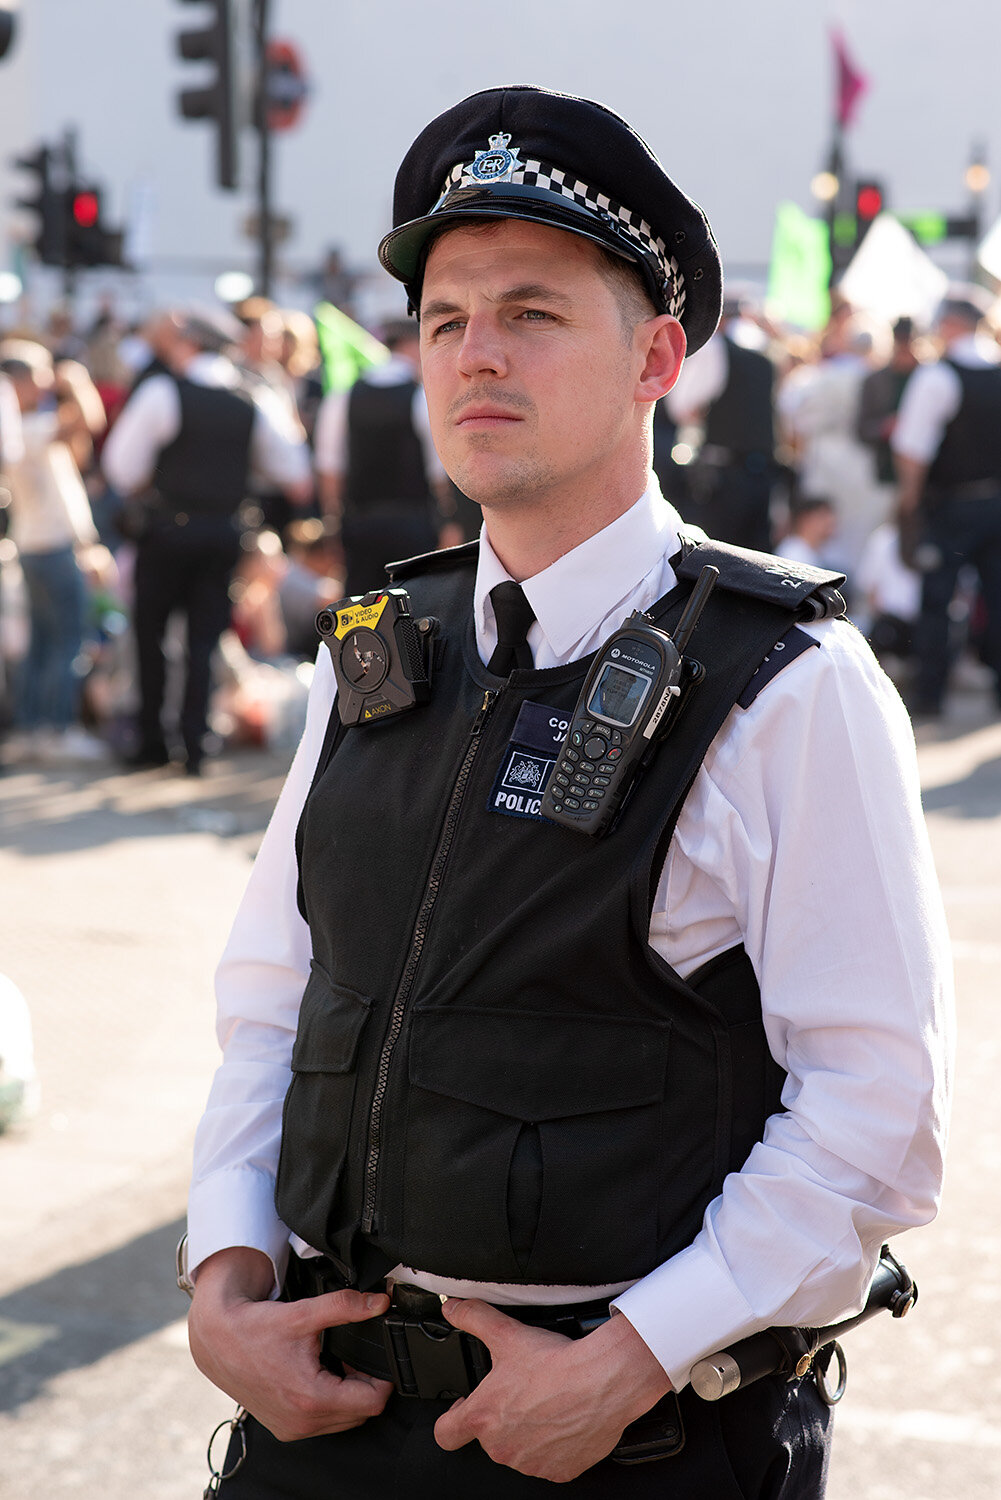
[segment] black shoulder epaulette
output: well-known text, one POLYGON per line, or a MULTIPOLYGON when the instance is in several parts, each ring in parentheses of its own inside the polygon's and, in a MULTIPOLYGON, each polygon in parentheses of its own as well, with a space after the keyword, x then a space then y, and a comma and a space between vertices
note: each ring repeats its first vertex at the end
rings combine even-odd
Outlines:
POLYGON ((711 565, 719 569, 718 587, 753 597, 784 608, 801 620, 813 621, 844 616, 847 604, 840 590, 846 580, 845 575, 770 554, 750 550, 708 538, 695 527, 680 530, 681 552, 671 561, 678 579, 696 580, 704 566, 711 565))
POLYGON ((420 573, 440 570, 474 561, 478 558, 478 539, 469 542, 386 564, 386 571, 390 579, 394 583, 420 573))

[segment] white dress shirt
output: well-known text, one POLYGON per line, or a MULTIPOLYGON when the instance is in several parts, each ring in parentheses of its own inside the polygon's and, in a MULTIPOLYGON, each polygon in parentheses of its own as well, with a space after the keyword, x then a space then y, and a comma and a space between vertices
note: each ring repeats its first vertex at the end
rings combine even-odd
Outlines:
MULTIPOLYGON (((157 374, 143 381, 129 398, 113 425, 102 450, 102 468, 109 482, 122 494, 129 495, 151 484, 158 455, 180 432, 182 416, 180 394, 174 377, 168 374, 157 374)), ((279 486, 302 484, 310 478, 310 457, 303 430, 292 428, 278 395, 260 381, 249 390, 254 404, 250 457, 252 473, 279 486)), ((183 372, 183 378, 202 386, 233 389, 242 383, 240 373, 228 358, 207 352, 194 356, 183 372)))
MULTIPOLYGON (((913 739, 904 707, 858 632, 844 621, 805 626, 818 641, 768 684, 747 710, 735 706, 714 741, 681 812, 653 905, 650 945, 683 975, 742 941, 758 975, 768 1046, 787 1073, 782 1113, 772 1117, 740 1173, 730 1175, 691 1245, 630 1288, 606 1288, 680 1388, 696 1359, 769 1324, 823 1324, 862 1302, 883 1238, 933 1217, 940 1185, 951 1028, 946 932, 920 807, 913 739)), ((250 1245, 268 1253, 282 1277, 289 1238, 272 1201, 281 1125, 299 1004, 309 969, 310 937, 296 906, 295 830, 333 702, 334 678, 327 654, 321 649, 310 698, 305 733, 265 838, 218 972, 219 1034, 224 1054, 197 1137, 189 1214, 191 1267, 225 1246, 250 1245)), ((595 650, 633 608, 646 609, 672 587, 679 517, 653 487, 625 515, 522 585, 537 617, 529 636, 537 668, 557 667, 595 650)), ((493 1302, 569 1302, 594 1289, 494 1287, 448 1282, 411 1267, 406 1277, 432 1290, 484 1295, 493 1302)), ((478 650, 487 662, 497 639, 488 590, 508 575, 483 536, 472 605, 478 650)))
MULTIPOLYGON (((930 465, 940 449, 946 428, 959 411, 962 399, 962 383, 951 363, 941 360, 917 368, 910 376, 904 389, 891 441, 892 452, 922 464, 930 465)), ((995 367, 1001 362, 1001 353, 994 341, 986 336, 971 334, 949 342, 946 359, 965 368, 976 369, 995 367)))

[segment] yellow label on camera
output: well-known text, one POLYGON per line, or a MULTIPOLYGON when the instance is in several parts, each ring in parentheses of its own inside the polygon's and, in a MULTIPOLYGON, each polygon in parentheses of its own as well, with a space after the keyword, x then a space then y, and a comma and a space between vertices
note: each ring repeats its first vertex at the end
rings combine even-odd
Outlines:
POLYGON ((334 633, 337 639, 342 639, 351 631, 360 627, 375 629, 388 603, 388 594, 383 594, 373 604, 366 606, 354 606, 337 612, 337 627, 334 633))

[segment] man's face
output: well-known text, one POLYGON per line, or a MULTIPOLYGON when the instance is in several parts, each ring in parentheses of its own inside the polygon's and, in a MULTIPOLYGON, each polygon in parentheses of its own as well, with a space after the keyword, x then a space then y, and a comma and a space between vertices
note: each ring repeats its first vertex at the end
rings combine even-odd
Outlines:
POLYGON ((600 272, 600 253, 588 240, 550 227, 502 219, 494 224, 450 230, 431 247, 424 279, 421 308, 421 361, 433 436, 445 468, 464 494, 488 507, 542 493, 571 492, 586 475, 589 485, 612 469, 643 424, 635 393, 644 358, 636 338, 628 338, 613 290, 600 272))

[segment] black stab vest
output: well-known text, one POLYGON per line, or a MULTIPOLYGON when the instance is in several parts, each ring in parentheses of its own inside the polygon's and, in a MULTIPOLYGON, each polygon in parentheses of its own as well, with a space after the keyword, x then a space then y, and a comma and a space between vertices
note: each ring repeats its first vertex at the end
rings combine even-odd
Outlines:
POLYGON ((409 380, 398 384, 382 387, 358 381, 349 394, 347 412, 347 470, 344 494, 345 514, 362 515, 378 506, 404 507, 418 512, 431 509, 432 497, 426 474, 422 446, 413 426, 412 409, 417 383, 409 380))
POLYGON ((929 487, 941 489, 988 480, 1001 480, 1001 367, 972 369, 946 360, 962 383, 962 398, 959 410, 946 428, 941 445, 929 471, 929 487))
POLYGON ((252 398, 245 390, 204 386, 179 377, 176 382, 181 404, 181 425, 177 436, 159 452, 153 484, 167 510, 198 515, 231 516, 246 498, 252 430, 255 410, 252 398))
POLYGON ((726 387, 706 413, 704 440, 708 445, 719 445, 730 449, 735 457, 745 457, 752 452, 772 457, 774 449, 773 385, 774 370, 770 360, 760 352, 746 349, 726 338, 729 371, 726 387))
POLYGON ((301 905, 313 938, 312 974, 305 989, 285 1106, 276 1200, 283 1221, 364 1288, 398 1262, 447 1277, 512 1283, 601 1284, 641 1277, 691 1241, 727 1173, 739 1169, 778 1103, 783 1076, 765 1045, 756 977, 740 946, 683 980, 648 945, 649 918, 662 865, 680 809, 711 740, 761 661, 801 611, 812 618, 827 612, 833 576, 711 542, 674 561, 680 583, 652 612, 670 630, 704 561, 720 564, 731 587, 717 587, 690 645, 708 672, 608 836, 597 841, 551 824, 487 810, 521 705, 528 699, 553 709, 554 737, 571 713, 591 659, 499 680, 480 663, 471 626, 476 544, 402 566, 414 613, 438 617, 441 644, 430 703, 388 721, 344 731, 333 718, 297 834, 301 905))

